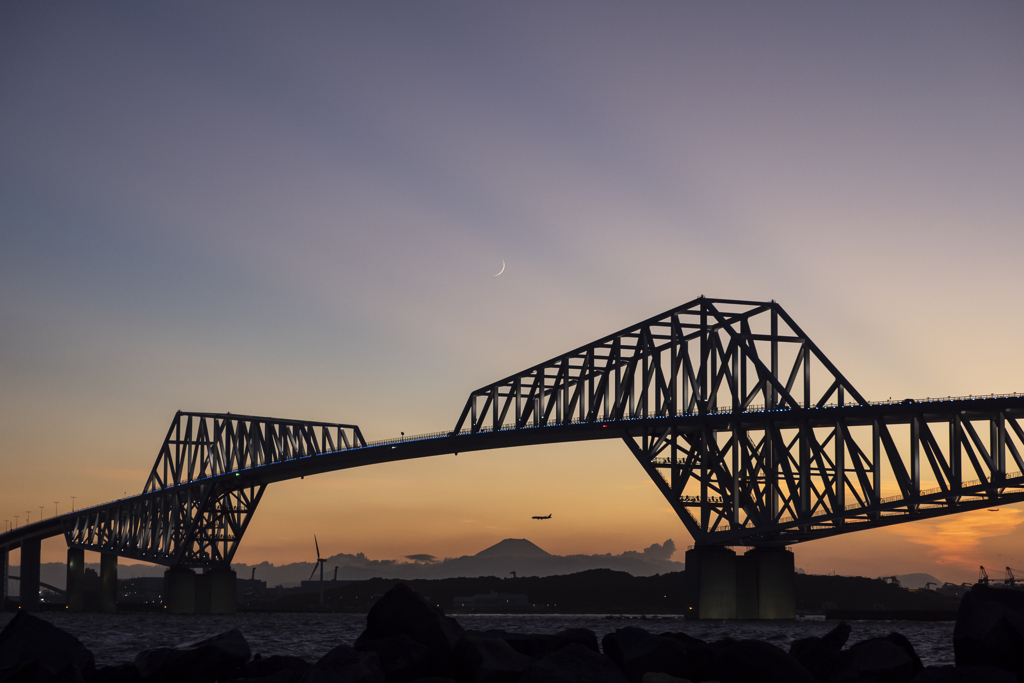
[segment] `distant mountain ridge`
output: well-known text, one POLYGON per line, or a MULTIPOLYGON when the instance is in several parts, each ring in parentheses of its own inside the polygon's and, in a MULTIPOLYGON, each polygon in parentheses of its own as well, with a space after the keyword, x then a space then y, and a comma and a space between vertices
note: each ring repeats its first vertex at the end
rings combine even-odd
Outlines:
POLYGON ((474 557, 551 557, 551 554, 545 551, 527 539, 514 539, 508 538, 475 554, 474 557))
POLYGON ((897 579, 899 580, 902 587, 910 589, 920 589, 925 587, 928 583, 932 583, 936 586, 942 586, 943 582, 932 575, 925 573, 910 573, 912 574, 897 575, 897 579))

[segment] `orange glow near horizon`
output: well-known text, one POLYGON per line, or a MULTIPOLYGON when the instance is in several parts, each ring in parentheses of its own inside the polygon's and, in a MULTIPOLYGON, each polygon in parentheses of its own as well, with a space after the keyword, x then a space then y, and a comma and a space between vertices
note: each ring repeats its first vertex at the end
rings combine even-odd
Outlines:
POLYGON ((971 511, 908 525, 900 525, 892 528, 891 532, 927 548, 927 556, 937 563, 965 569, 974 568, 985 563, 985 557, 980 557, 979 552, 988 539, 1012 535, 1024 521, 1024 510, 1002 506, 995 511, 985 510, 971 511))

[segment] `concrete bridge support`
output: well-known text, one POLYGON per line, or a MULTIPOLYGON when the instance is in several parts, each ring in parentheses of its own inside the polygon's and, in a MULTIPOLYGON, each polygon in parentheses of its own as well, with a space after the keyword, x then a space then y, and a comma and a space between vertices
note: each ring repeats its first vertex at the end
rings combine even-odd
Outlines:
POLYGON ((41 544, 41 538, 32 538, 21 541, 20 591, 20 602, 21 608, 27 611, 37 611, 39 607, 41 544))
POLYGON ((757 619, 796 619, 795 580, 795 563, 793 553, 783 548, 762 547, 753 549, 747 552, 743 559, 750 558, 749 563, 754 565, 756 574, 757 619))
POLYGON ((210 599, 209 608, 211 614, 235 614, 237 610, 237 580, 236 573, 229 568, 215 568, 207 573, 209 584, 210 599))
POLYGON ((164 601, 169 614, 196 614, 196 573, 191 569, 179 567, 172 567, 164 573, 164 601))
POLYGON ((793 553, 783 548, 756 548, 739 557, 728 548, 710 546, 692 549, 686 552, 685 592, 695 618, 702 619, 795 619, 795 575, 793 553))
POLYGON ((706 546, 691 549, 686 552, 685 589, 687 600, 698 619, 737 619, 737 565, 735 552, 725 547, 706 546))
POLYGON ((202 574, 195 575, 195 602, 197 614, 235 614, 237 610, 236 582, 236 573, 229 568, 214 568, 205 570, 202 574))
POLYGON ((82 612, 85 608, 85 561, 84 550, 80 548, 68 548, 66 570, 66 598, 68 610, 72 612, 82 612))
POLYGON ((109 554, 103 553, 101 557, 100 586, 100 601, 102 612, 113 613, 117 612, 117 576, 118 556, 115 554, 109 554))
POLYGON ((8 595, 9 565, 9 551, 5 548, 0 551, 0 611, 4 611, 6 607, 8 595))

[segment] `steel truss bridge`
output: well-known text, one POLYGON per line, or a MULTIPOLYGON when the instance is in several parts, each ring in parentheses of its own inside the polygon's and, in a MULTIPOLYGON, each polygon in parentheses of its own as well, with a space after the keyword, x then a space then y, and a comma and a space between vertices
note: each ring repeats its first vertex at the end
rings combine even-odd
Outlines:
POLYGON ((357 426, 223 414, 176 413, 142 493, 0 533, 0 550, 18 547, 22 541, 61 535, 74 547, 171 566, 210 567, 228 565, 267 486, 276 481, 373 464, 462 452, 597 439, 621 439, 674 509, 697 545, 777 546, 1024 500, 1024 395, 871 402, 865 399, 777 303, 700 298, 472 392, 451 431, 368 443, 357 426))

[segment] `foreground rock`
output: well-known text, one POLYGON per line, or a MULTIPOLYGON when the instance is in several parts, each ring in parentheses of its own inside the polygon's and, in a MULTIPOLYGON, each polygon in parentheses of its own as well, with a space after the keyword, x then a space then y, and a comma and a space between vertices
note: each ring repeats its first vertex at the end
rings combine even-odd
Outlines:
POLYGON ((355 642, 355 651, 378 654, 391 680, 404 682, 431 676, 447 676, 458 668, 454 648, 465 633, 458 623, 405 585, 400 582, 382 596, 373 606, 367 616, 367 627, 355 642))
POLYGON ((458 680, 476 683, 516 683, 535 659, 518 652, 502 638, 492 635, 466 633, 456 646, 457 672, 458 680))
POLYGON ((572 643, 576 643, 584 646, 595 652, 600 652, 596 635, 592 630, 584 628, 574 628, 551 634, 521 633, 512 633, 499 630, 491 630, 483 632, 484 635, 500 638, 509 644, 515 651, 533 658, 539 658, 552 653, 572 643))
POLYGON ((1017 677, 1008 671, 990 666, 972 666, 966 667, 943 666, 939 667, 927 667, 913 679, 911 683, 1017 683, 1017 677))
POLYGON ((819 681, 828 681, 833 671, 838 667, 840 654, 849 637, 852 628, 846 622, 842 622, 825 636, 803 638, 793 642, 789 652, 819 681))
POLYGON ((377 654, 373 652, 360 652, 347 645, 339 645, 321 658, 316 664, 312 666, 301 680, 302 683, 385 683, 386 679, 377 654))
POLYGON ((759 683, 817 683, 816 679, 793 657, 778 647, 768 642, 755 640, 736 640, 726 639, 713 644, 716 655, 709 679, 727 683, 746 683, 755 681, 759 683))
POLYGON ((909 683, 924 668, 907 639, 900 634, 895 633, 883 638, 874 638, 859 642, 840 654, 837 667, 829 678, 832 683, 858 683, 862 681, 876 681, 880 683, 909 683))
POLYGON ((455 619, 445 616, 441 610, 427 601, 404 584, 399 583, 382 596, 373 606, 367 616, 367 626, 355 643, 357 649, 364 643, 397 635, 404 635, 425 646, 432 651, 452 653, 455 645, 465 632, 455 619))
POLYGON ((256 655, 254 659, 237 670, 235 674, 235 681, 263 680, 269 683, 298 683, 312 666, 301 657, 275 655, 267 657, 256 655))
POLYGON ((236 628, 225 633, 172 648, 158 648, 142 651, 135 657, 134 664, 140 680, 149 683, 174 683, 180 681, 190 681, 196 683, 210 683, 229 676, 249 661, 251 654, 250 648, 243 635, 236 628))
POLYGON ((1018 679, 1024 681, 1024 592, 980 586, 974 586, 961 601, 954 631, 954 646, 956 667, 984 665, 999 667, 1016 675, 1018 679))
POLYGON ((656 672, 691 680, 704 680, 708 677, 715 656, 710 646, 684 634, 672 634, 654 635, 640 628, 626 627, 605 636, 602 643, 604 653, 612 659, 632 683, 642 683, 646 673, 656 672))
POLYGON ((49 681, 91 681, 95 676, 95 665, 93 655, 77 638, 44 620, 21 610, 0 633, 0 680, 49 681))
POLYGON ((627 679, 622 672, 609 658, 595 652, 583 645, 572 643, 557 651, 547 655, 532 663, 519 680, 523 683, 627 683, 627 679))

